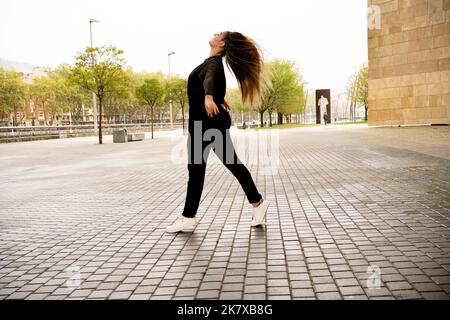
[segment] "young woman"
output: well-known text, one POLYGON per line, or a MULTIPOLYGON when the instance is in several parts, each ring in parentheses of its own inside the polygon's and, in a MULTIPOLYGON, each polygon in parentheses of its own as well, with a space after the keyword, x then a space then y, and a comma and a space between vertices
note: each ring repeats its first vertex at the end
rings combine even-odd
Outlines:
POLYGON ((215 35, 209 42, 211 48, 209 57, 192 71, 188 79, 189 116, 188 157, 188 169, 189 175, 185 205, 183 213, 165 230, 170 233, 193 231, 197 223, 196 215, 200 201, 205 177, 206 163, 211 147, 223 163, 239 181, 253 210, 252 226, 258 226, 264 224, 265 217, 269 202, 263 198, 257 189, 250 173, 237 156, 230 135, 231 118, 229 114, 230 107, 224 99, 226 92, 226 81, 222 59, 225 57, 228 66, 237 78, 243 102, 256 103, 261 99, 262 90, 261 85, 261 79, 263 67, 262 55, 256 43, 241 33, 226 31, 215 35))

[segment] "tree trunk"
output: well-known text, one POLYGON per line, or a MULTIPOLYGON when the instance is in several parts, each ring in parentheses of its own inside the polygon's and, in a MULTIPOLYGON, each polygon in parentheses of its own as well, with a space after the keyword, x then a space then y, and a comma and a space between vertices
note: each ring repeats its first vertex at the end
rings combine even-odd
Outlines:
POLYGON ((102 114, 103 104, 102 97, 99 96, 98 98, 99 100, 99 118, 98 122, 99 132, 99 144, 102 144, 102 114))
POLYGON ((368 121, 368 108, 369 107, 365 106, 365 120, 368 121))
POLYGON ((182 113, 182 120, 183 134, 185 133, 185 119, 184 110, 184 106, 182 103, 181 107, 182 113))
POLYGON ((46 107, 45 106, 45 102, 46 102, 43 98, 42 103, 42 109, 44 113, 44 120, 45 118, 44 122, 46 126, 50 125, 48 112, 46 107))
POLYGON ((277 112, 278 118, 278 125, 282 125, 283 123, 283 115, 279 112, 277 112))
POLYGON ((17 126, 17 110, 15 107, 13 110, 13 126, 17 126))
POLYGON ((154 139, 154 135, 153 124, 153 107, 151 107, 151 139, 154 139))
POLYGON ((269 127, 272 127, 273 126, 272 119, 272 112, 269 112, 269 127))
POLYGON ((264 111, 260 111, 260 123, 261 127, 264 127, 264 118, 263 114, 264 116, 264 111))

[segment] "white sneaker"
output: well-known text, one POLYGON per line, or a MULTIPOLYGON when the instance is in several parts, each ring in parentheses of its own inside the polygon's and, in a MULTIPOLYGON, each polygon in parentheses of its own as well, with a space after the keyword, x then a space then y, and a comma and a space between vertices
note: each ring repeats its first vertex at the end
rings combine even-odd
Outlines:
POLYGON ((253 212, 253 218, 251 224, 251 226, 255 227, 253 226, 265 225, 265 218, 268 207, 270 203, 268 200, 263 199, 263 201, 258 207, 254 208, 252 208, 253 212))
POLYGON ((175 221, 174 223, 166 228, 166 232, 168 233, 187 232, 192 232, 195 228, 197 224, 197 220, 194 216, 194 218, 189 218, 185 217, 181 214, 175 221))

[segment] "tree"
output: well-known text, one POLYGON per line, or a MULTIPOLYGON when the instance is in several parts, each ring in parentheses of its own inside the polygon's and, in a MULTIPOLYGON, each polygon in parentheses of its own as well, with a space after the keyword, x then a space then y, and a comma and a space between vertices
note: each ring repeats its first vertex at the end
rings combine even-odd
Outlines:
POLYGON ((154 107, 161 104, 164 96, 164 88, 159 80, 154 78, 152 79, 148 79, 144 81, 144 83, 136 88, 136 95, 140 101, 146 105, 145 110, 145 120, 147 116, 148 108, 150 108, 151 112, 151 136, 153 140, 153 131, 154 107))
POLYGON ((133 74, 131 69, 126 70, 127 78, 131 81, 116 83, 114 89, 109 94, 105 95, 105 104, 104 108, 106 118, 108 123, 113 123, 120 120, 121 116, 126 118, 128 108, 132 109, 133 103, 137 105, 133 92, 135 88, 131 80, 133 78, 133 74))
MULTIPOLYGON (((177 77, 173 77, 166 81, 166 101, 168 102, 173 101, 181 109, 182 117, 182 122, 183 132, 185 132, 185 108, 188 104, 187 85, 187 80, 177 77)), ((173 112, 176 119, 177 112, 173 112)))
POLYGON ((64 84, 61 79, 54 76, 53 78, 47 77, 42 77, 36 78, 30 88, 32 95, 36 97, 38 101, 40 100, 45 115, 45 119, 46 125, 53 125, 57 114, 62 113, 65 105, 65 99, 66 95, 64 84))
POLYGON ((226 100, 229 104, 232 109, 233 113, 236 115, 240 113, 241 115, 241 120, 243 124, 244 122, 244 113, 250 111, 250 108, 244 105, 242 102, 241 92, 240 92, 239 88, 228 88, 226 94, 226 100))
POLYGON ((69 65, 63 64, 49 72, 48 77, 53 80, 54 84, 55 102, 54 100, 55 105, 54 109, 59 112, 64 113, 69 113, 72 125, 73 122, 81 122, 83 119, 83 105, 88 105, 91 101, 91 96, 88 91, 82 88, 78 85, 70 81, 70 75, 71 69, 69 65))
POLYGON ((367 120, 368 114, 368 65, 363 65, 351 76, 349 80, 347 85, 346 92, 350 106, 350 111, 352 120, 354 117, 354 111, 356 106, 365 106, 365 120, 367 120))
POLYGON ((12 111, 13 113, 13 124, 15 127, 18 123, 17 119, 17 115, 18 111, 23 111, 24 107, 24 103, 26 92, 26 87, 22 82, 20 78, 20 74, 12 71, 8 71, 0 67, 0 113, 4 116, 9 116, 12 111))
POLYGON ((263 126, 263 115, 265 111, 269 112, 269 122, 272 127, 272 112, 278 112, 278 124, 283 124, 283 114, 289 114, 296 113, 301 111, 302 101, 301 99, 304 94, 304 84, 301 75, 293 61, 283 61, 278 59, 269 63, 271 85, 264 92, 262 103, 258 109, 260 116, 261 126, 263 126))
POLYGON ((356 102, 361 104, 365 109, 365 119, 367 122, 368 118, 368 67, 367 65, 363 65, 359 70, 357 87, 356 94, 356 102))
POLYGON ((72 69, 70 79, 81 87, 94 93, 98 99, 99 111, 99 144, 102 144, 102 127, 103 107, 106 96, 117 91, 117 87, 129 81, 128 75, 124 70, 125 64, 125 60, 122 56, 124 52, 112 46, 101 46, 103 47, 86 48, 85 52, 79 54, 76 58, 75 66, 72 69))
POLYGON ((346 89, 347 101, 347 107, 349 107, 350 116, 350 120, 354 119, 353 118, 353 111, 355 100, 357 81, 357 74, 352 74, 348 81, 346 89))

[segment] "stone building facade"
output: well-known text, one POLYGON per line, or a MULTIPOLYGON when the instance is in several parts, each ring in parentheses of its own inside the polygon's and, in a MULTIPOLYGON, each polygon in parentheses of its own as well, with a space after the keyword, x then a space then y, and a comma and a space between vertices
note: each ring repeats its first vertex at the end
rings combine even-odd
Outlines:
POLYGON ((368 19, 369 75, 369 125, 399 125, 422 124, 450 124, 450 0, 369 0, 368 19))

